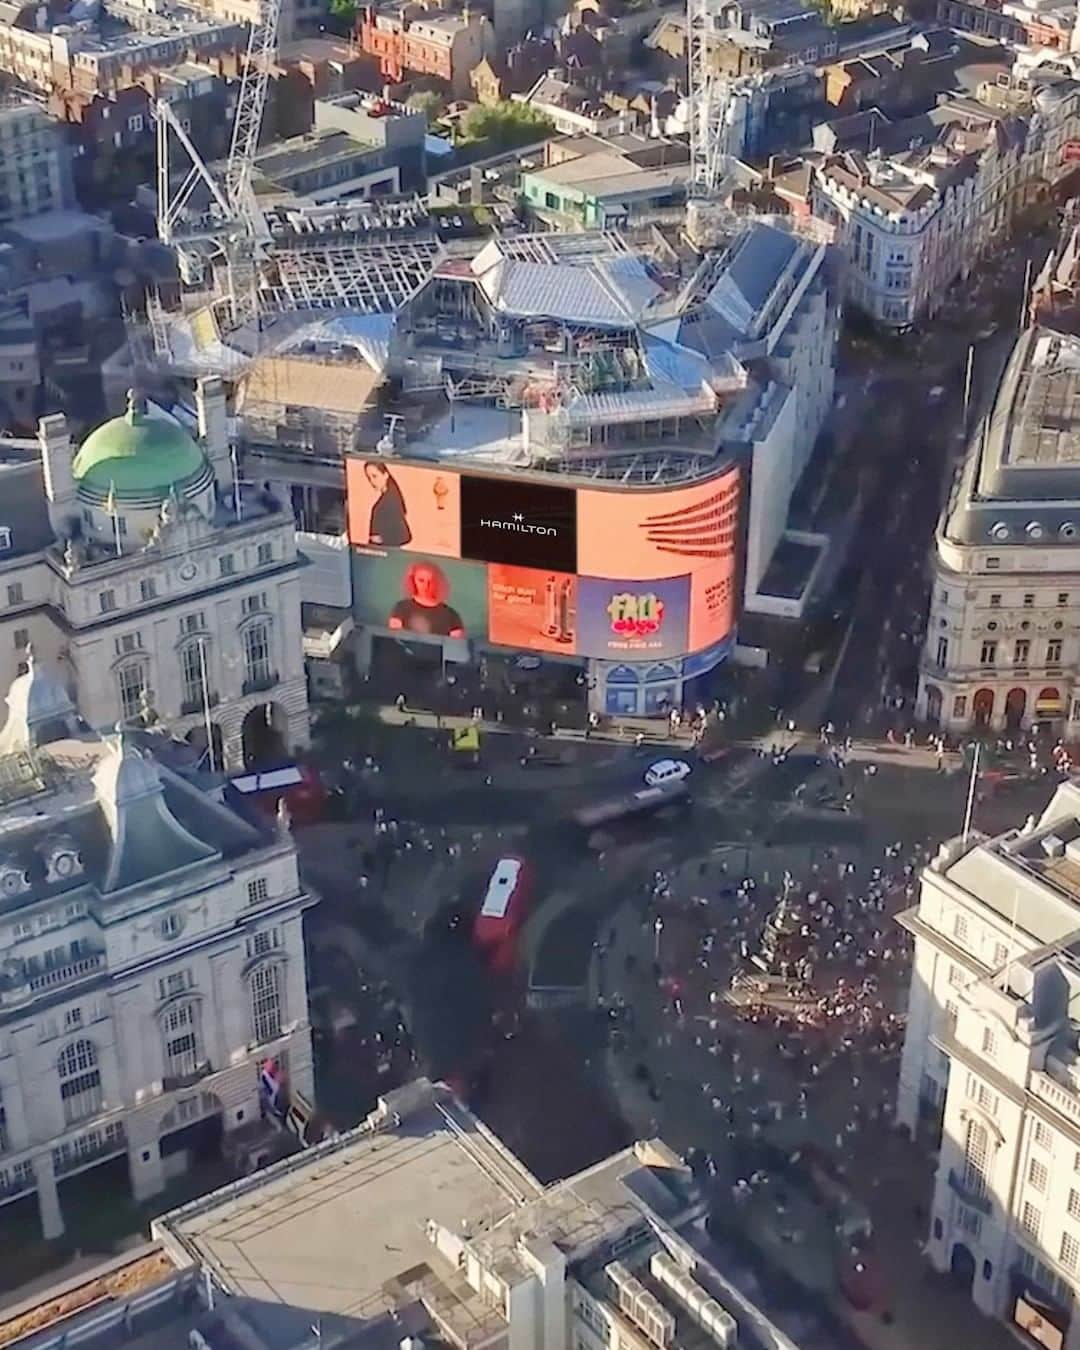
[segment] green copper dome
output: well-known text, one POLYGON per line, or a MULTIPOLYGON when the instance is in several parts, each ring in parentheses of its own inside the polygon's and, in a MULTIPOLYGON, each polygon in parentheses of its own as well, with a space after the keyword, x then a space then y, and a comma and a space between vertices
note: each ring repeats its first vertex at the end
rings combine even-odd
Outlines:
POLYGON ((205 453, 192 437, 173 420, 148 415, 145 401, 132 394, 126 414, 102 424, 87 437, 73 461, 72 472, 79 485, 95 493, 141 496, 154 495, 167 496, 171 490, 207 473, 208 463, 205 453))

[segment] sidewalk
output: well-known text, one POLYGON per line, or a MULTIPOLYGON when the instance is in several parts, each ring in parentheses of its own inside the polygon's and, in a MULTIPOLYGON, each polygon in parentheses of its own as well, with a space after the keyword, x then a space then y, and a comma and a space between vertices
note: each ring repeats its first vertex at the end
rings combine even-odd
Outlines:
MULTIPOLYGON (((689 727, 672 730, 667 721, 638 718, 605 719, 597 728, 587 729, 557 726, 540 734, 504 721, 479 720, 463 715, 448 715, 417 708, 380 705, 375 712, 379 721, 387 726, 406 726, 450 732, 475 726, 483 734, 531 735, 543 739, 578 743, 594 741, 631 746, 639 734, 645 744, 688 752, 693 750, 738 749, 767 753, 777 749, 828 756, 831 750, 839 749, 843 758, 851 762, 889 764, 910 768, 939 768, 936 752, 926 745, 907 746, 881 738, 855 739, 849 751, 836 744, 824 745, 815 733, 779 727, 767 734, 725 742, 716 734, 722 724, 710 723, 704 744, 689 727)), ((952 773, 962 768, 963 758, 958 751, 945 751, 942 762, 943 772, 952 773)))
POLYGON ((393 705, 378 705, 376 711, 377 719, 385 725, 451 731, 474 727, 483 733, 541 736, 546 739, 580 742, 592 740, 631 745, 638 734, 650 745, 691 749, 697 744, 694 734, 688 727, 673 731, 665 720, 634 719, 605 719, 598 727, 586 729, 559 726, 539 733, 530 728, 500 720, 477 720, 467 715, 444 714, 407 706, 402 710, 393 705))

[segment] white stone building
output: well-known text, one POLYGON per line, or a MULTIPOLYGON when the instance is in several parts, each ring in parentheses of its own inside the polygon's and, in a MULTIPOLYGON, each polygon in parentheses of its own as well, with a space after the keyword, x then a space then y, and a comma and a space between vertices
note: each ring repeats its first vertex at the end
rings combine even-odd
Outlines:
POLYGON ((46 417, 40 424, 41 461, 0 458, 0 686, 5 687, 25 664, 29 648, 59 672, 86 723, 98 729, 155 717, 175 734, 205 743, 209 728, 218 767, 281 754, 308 741, 308 705, 303 661, 298 558, 292 512, 269 493, 234 484, 223 389, 216 381, 203 381, 198 388, 198 440, 174 420, 134 398, 126 414, 96 429, 75 453, 63 416, 46 417))
POLYGON ((969 848, 952 840, 924 875, 919 905, 900 920, 915 934, 916 949, 898 1103, 898 1120, 913 1130, 927 1124, 941 1126, 941 1144, 927 1248, 932 1265, 961 1279, 981 1310, 1031 1332, 1043 1321, 1039 1343, 1075 1350, 1080 1338, 1073 1314, 1080 1277, 1080 915, 1080 783, 1061 785, 1041 819, 989 842, 975 836, 969 848))
POLYGON ((0 1204, 36 1190, 44 1237, 54 1238, 64 1231, 57 1180, 126 1154, 134 1198, 150 1197, 186 1167, 194 1134, 260 1133, 260 1066, 275 1059, 292 1089, 312 1096, 312 1065, 302 920, 311 899, 299 881, 296 851, 286 830, 243 818, 208 781, 165 767, 170 741, 145 733, 98 737, 81 724, 62 684, 32 663, 8 693, 8 715, 0 743, 0 1204))
POLYGON ((67 208, 74 200, 69 149, 65 143, 61 126, 30 101, 0 107, 0 224, 5 225, 45 212, 67 208))
POLYGON ((955 732, 975 727, 1014 730, 1039 722, 1072 739, 1080 728, 1080 634, 1077 617, 1080 610, 1080 340, 1036 327, 1021 334, 1003 371, 992 407, 976 430, 936 530, 932 562, 933 584, 916 711, 917 717, 955 732))
POLYGON ((954 280, 967 276, 981 255, 1009 230, 1019 211, 1043 193, 1070 167, 1063 157, 1064 143, 1080 136, 1080 85, 1070 79, 1031 91, 1027 114, 1019 118, 966 98, 942 104, 915 124, 899 124, 895 132, 913 131, 913 142, 899 150, 879 147, 867 154, 851 152, 829 156, 815 168, 812 197, 814 214, 831 224, 847 250, 846 299, 880 325, 900 331, 937 310, 954 280), (925 123, 933 124, 933 134, 927 137, 925 123))

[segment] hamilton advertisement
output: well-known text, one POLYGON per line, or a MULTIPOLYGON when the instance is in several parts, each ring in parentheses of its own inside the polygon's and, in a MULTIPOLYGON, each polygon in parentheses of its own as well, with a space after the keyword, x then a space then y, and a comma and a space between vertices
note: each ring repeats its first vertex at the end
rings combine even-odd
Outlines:
POLYGON ((674 489, 576 488, 527 476, 465 474, 438 466, 378 458, 347 461, 348 531, 353 557, 355 611, 358 621, 376 629, 432 637, 474 638, 507 647, 612 660, 674 658, 710 648, 732 632, 735 603, 735 549, 740 475, 732 466, 708 481, 674 489))

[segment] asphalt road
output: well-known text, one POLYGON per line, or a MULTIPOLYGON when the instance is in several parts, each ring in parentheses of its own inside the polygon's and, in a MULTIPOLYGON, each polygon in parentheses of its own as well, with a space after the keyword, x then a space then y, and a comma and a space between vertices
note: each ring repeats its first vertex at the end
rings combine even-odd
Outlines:
POLYGON ((873 726, 910 725, 928 597, 930 555, 935 525, 954 469, 964 448, 964 388, 969 347, 976 347, 968 424, 973 425, 978 408, 993 395, 992 376, 1016 331, 1027 261, 1040 265, 1051 240, 1049 234, 1028 237, 969 282, 958 283, 949 304, 930 331, 891 348, 849 352, 850 374, 861 368, 865 428, 850 447, 851 471, 861 474, 866 506, 855 536, 837 602, 849 614, 850 635, 821 718, 859 734, 873 726), (884 696, 903 697, 905 707, 887 716, 882 707, 884 696))

